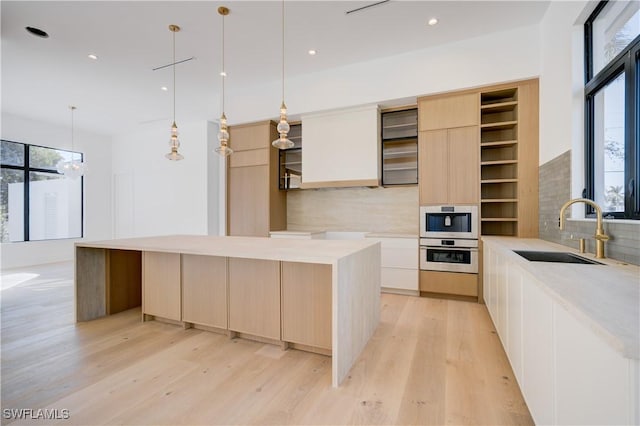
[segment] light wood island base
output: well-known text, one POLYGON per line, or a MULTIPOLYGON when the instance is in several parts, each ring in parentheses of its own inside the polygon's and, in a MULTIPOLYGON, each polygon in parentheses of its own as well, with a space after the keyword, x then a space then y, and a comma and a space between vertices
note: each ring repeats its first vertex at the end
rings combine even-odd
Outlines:
MULTIPOLYGON (((141 288, 142 321, 156 320, 179 326, 227 333, 231 339, 237 337, 280 345, 281 349, 293 348, 332 356, 332 386, 337 387, 342 382, 378 325, 380 312, 380 243, 364 240, 291 240, 244 237, 167 236, 76 244, 76 321, 86 321, 111 314, 107 309, 107 296, 115 286, 141 288), (112 252, 131 253, 124 258, 134 267, 109 275, 109 261, 112 252), (137 274, 134 255, 141 259, 137 274)), ((120 293, 135 292, 129 289, 120 289, 120 293)))

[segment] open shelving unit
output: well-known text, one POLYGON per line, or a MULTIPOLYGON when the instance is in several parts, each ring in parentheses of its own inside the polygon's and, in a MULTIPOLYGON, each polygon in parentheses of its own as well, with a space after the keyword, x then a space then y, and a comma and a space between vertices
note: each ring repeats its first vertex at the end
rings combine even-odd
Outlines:
POLYGON ((418 180, 418 112, 417 108, 382 112, 382 139, 382 186, 416 184, 418 180))
POLYGON ((295 144, 293 148, 279 151, 279 190, 297 189, 300 188, 302 173, 302 123, 290 124, 290 130, 287 137, 295 144))
POLYGON ((480 93, 480 129, 481 219, 481 235, 499 235, 518 236, 518 91, 517 87, 480 93))

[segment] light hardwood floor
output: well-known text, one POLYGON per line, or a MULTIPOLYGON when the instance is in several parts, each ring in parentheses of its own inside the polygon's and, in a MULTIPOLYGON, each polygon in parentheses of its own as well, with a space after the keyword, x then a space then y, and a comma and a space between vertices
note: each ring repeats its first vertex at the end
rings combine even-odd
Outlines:
MULTIPOLYGON (((1 391, 2 409, 32 408, 69 409, 70 419, 57 421, 62 424, 373 424, 533 424, 531 418, 484 305, 462 302, 383 294, 381 301, 381 323, 340 389, 331 388, 330 357, 294 350, 282 351, 279 347, 240 339, 230 340, 223 335, 156 322, 141 322, 140 308, 85 323, 74 323, 72 272, 71 262, 3 272, 3 287, 27 278, 26 273, 39 275, 2 291, 1 391)), ((32 420, 31 424, 51 424, 55 421, 32 420)), ((13 422, 3 415, 2 424, 13 422)), ((11 424, 30 424, 23 419, 11 424)))

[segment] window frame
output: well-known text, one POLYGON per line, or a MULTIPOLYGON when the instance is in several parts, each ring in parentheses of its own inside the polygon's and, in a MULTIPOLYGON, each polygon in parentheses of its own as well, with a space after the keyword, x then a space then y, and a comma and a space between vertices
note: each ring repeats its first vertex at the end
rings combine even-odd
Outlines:
MULTIPOLYGON (((625 189, 624 212, 602 212, 608 217, 640 220, 640 198, 637 193, 640 174, 639 124, 640 120, 640 83, 637 69, 640 62, 640 34, 632 42, 603 68, 597 74, 593 75, 593 23, 609 2, 608 0, 603 0, 597 6, 584 24, 585 92, 585 135, 584 139, 585 149, 585 187, 582 194, 583 198, 595 199, 595 137, 594 133, 595 113, 595 97, 598 92, 622 73, 625 72, 625 127, 624 131, 625 161, 625 170, 624 185, 625 189)), ((587 217, 596 216, 593 207, 587 205, 584 210, 587 217)))
POLYGON ((29 144, 6 139, 0 139, 0 141, 23 145, 24 154, 24 161, 22 166, 13 165, 0 163, 0 169, 18 170, 23 172, 24 193, 23 198, 23 230, 24 236, 23 241, 10 241, 2 242, 2 244, 29 242, 54 241, 84 238, 84 176, 80 176, 80 210, 80 237, 54 238, 31 240, 30 235, 30 185, 31 181, 30 177, 32 172, 37 172, 55 175, 63 175, 56 170, 30 166, 30 147, 49 149, 56 151, 61 151, 75 155, 79 154, 81 161, 84 161, 84 154, 81 152, 33 144, 29 144))

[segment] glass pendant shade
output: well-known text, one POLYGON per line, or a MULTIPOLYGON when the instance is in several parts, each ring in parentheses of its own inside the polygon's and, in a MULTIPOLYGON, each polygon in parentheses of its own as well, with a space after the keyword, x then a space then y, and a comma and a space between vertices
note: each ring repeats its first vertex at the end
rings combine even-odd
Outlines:
POLYGON ((58 172, 71 179, 74 180, 81 176, 83 176, 87 169, 86 164, 79 160, 72 160, 74 159, 66 161, 62 160, 57 163, 56 168, 58 172))
POLYGON ((232 155, 233 151, 228 145, 229 138, 229 134, 227 124, 227 120, 225 114, 223 113, 220 119, 220 129, 218 133, 219 146, 215 148, 215 152, 222 156, 227 156, 232 155))
POLYGON ((180 143, 178 137, 178 131, 176 123, 174 122, 171 128, 171 135, 169 143, 171 150, 165 157, 166 158, 173 161, 178 161, 184 159, 184 156, 178 152, 178 148, 180 147, 180 143))
POLYGON ((279 134, 279 138, 272 142, 272 146, 273 146, 279 149, 289 149, 294 147, 294 143, 288 139, 288 133, 290 129, 290 125, 288 124, 286 115, 287 111, 284 101, 281 106, 280 113, 280 120, 277 127, 277 130, 279 134))

